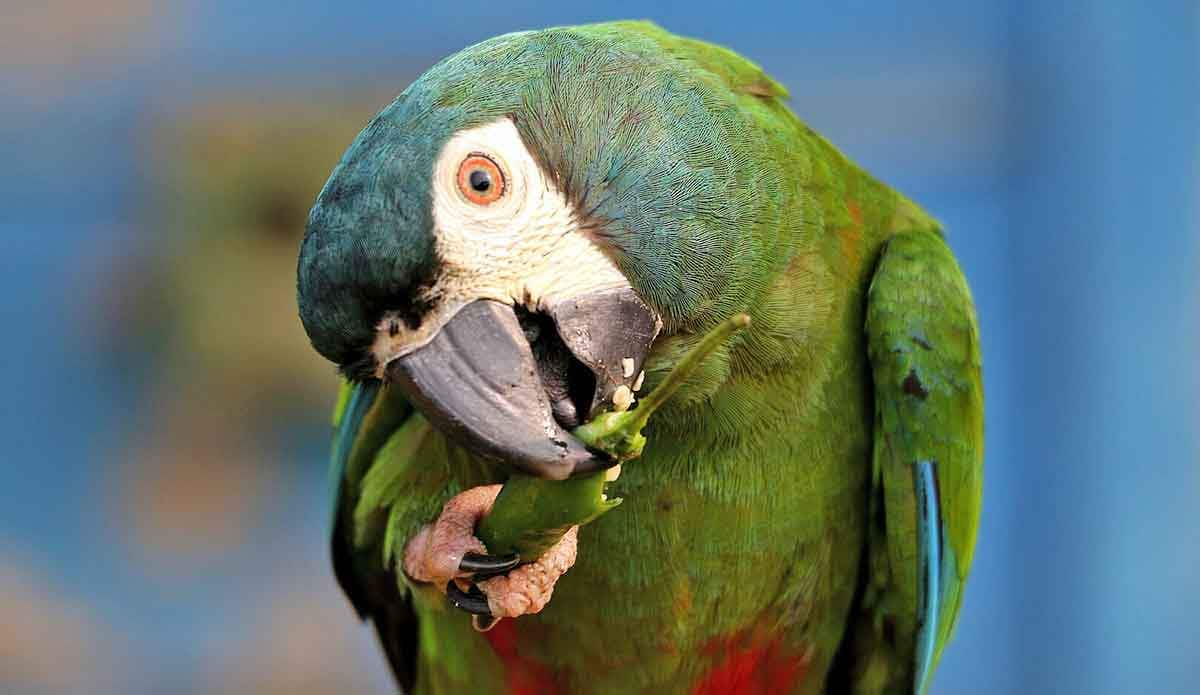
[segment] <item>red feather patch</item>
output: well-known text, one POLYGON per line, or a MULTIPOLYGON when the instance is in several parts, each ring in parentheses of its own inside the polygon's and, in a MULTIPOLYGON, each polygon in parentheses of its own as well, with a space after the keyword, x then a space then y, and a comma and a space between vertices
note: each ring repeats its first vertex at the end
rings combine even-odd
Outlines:
POLYGON ((483 634, 505 667, 509 695, 557 695, 562 692, 551 670, 544 665, 527 657, 520 655, 517 648, 517 636, 515 620, 505 619, 483 634))
POLYGON ((797 654, 785 649, 778 638, 770 638, 757 631, 748 631, 714 640, 705 646, 705 653, 714 656, 723 655, 716 665, 693 689, 694 695, 761 694, 777 694, 791 692, 804 680, 812 655, 810 650, 797 654))

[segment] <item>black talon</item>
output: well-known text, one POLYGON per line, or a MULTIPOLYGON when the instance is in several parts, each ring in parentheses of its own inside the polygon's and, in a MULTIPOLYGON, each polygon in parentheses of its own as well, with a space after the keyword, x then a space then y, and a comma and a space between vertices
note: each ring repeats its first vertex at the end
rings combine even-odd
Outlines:
POLYGON ((505 556, 494 556, 480 553, 468 552, 463 557, 459 566, 459 571, 467 573, 474 573, 477 580, 496 575, 503 574, 516 567, 520 562, 520 558, 516 553, 505 556))
POLYGON ((447 586, 447 596, 452 605, 470 614, 491 617, 486 597, 474 584, 469 592, 463 592, 455 582, 451 581, 447 586))

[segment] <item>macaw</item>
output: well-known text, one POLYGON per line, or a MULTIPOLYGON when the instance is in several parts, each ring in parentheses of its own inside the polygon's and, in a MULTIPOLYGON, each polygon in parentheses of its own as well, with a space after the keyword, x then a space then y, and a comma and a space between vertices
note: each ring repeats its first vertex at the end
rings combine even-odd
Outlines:
POLYGON ((674 35, 646 22, 615 22, 508 34, 472 46, 434 65, 368 123, 337 164, 310 213, 298 263, 298 313, 314 349, 337 366, 345 381, 334 415, 332 553, 335 576, 360 617, 372 622, 400 688, 414 693, 924 693, 954 627, 974 550, 982 496, 983 400, 977 319, 967 284, 933 217, 865 172, 788 110, 788 92, 756 65, 725 48, 674 35), (539 558, 491 552, 475 533, 506 481, 531 477, 549 488, 600 473, 621 507, 555 535, 539 558), (643 456, 624 465, 574 434, 605 412, 633 409, 712 328, 744 312, 750 325, 719 346, 647 421, 643 456))

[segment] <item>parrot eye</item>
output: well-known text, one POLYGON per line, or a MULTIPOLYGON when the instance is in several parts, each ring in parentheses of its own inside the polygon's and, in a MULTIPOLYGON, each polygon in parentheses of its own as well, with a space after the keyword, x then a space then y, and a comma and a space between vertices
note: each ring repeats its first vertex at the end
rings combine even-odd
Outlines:
POLYGON ((505 192, 505 182, 503 173, 494 160, 483 154, 475 153, 470 155, 461 163, 458 173, 458 186, 460 191, 467 200, 478 205, 487 205, 497 201, 505 192))

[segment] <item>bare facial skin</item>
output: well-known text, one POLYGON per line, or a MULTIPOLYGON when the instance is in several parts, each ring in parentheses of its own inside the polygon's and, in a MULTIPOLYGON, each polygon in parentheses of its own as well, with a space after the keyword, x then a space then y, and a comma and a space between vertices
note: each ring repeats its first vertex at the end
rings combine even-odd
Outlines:
MULTIPOLYGON (((630 287, 627 279, 581 227, 576 210, 526 147, 512 119, 504 118, 456 133, 443 146, 435 162, 431 188, 433 228, 440 272, 419 298, 433 308, 418 325, 409 326, 398 312, 387 313, 379 322, 372 351, 382 379, 388 364, 424 346, 464 307, 478 300, 489 300, 549 314, 559 303, 594 293, 630 287), (476 165, 484 166, 494 186, 477 195, 464 183, 464 172, 476 165)), ((469 489, 449 500, 435 522, 425 526, 404 546, 403 571, 415 581, 433 584, 444 593, 450 580, 467 590, 470 573, 458 569, 465 554, 488 552, 473 532, 478 520, 490 511, 501 488, 500 484, 469 489)), ((538 560, 477 583, 495 619, 540 612, 551 598, 556 582, 576 561, 576 526, 538 560)), ((624 376, 631 379, 634 362, 631 357, 624 376)))
POLYGON ((601 290, 628 287, 628 281, 612 261, 581 231, 575 210, 552 180, 547 178, 523 143, 512 121, 507 118, 458 132, 445 144, 436 161, 432 182, 432 208, 435 240, 440 266, 439 276, 424 298, 437 308, 415 328, 409 328, 398 314, 390 312, 380 319, 372 349, 381 372, 388 362, 426 344, 463 306, 477 299, 488 299, 543 312, 561 300, 601 290), (463 196, 459 183, 460 167, 464 161, 481 156, 494 162, 503 181, 503 195, 493 202, 482 205, 463 196))
MULTIPOLYGON (((502 485, 489 485, 469 489, 450 499, 435 522, 425 526, 406 543, 403 565, 404 572, 414 581, 431 583, 444 593, 449 582, 467 577, 470 573, 459 571, 459 565, 467 552, 487 553, 485 546, 473 533, 476 522, 490 511, 501 489, 502 485)), ((507 574, 482 581, 478 585, 487 597, 489 609, 495 618, 516 617, 540 612, 551 599, 556 581, 574 565, 576 558, 578 526, 570 529, 560 541, 535 562, 519 566, 507 574)))

